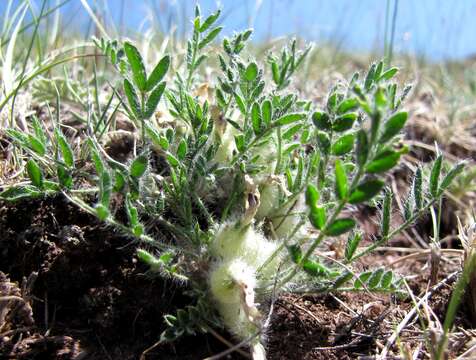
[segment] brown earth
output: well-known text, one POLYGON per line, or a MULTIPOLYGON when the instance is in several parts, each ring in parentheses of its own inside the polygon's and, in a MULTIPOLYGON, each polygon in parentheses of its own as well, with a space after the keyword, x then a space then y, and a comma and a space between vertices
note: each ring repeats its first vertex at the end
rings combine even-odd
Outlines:
MULTIPOLYGON (((143 351, 156 342, 164 328, 162 315, 187 305, 190 301, 174 283, 148 276, 146 267, 134 258, 135 245, 131 240, 109 228, 101 226, 95 218, 80 211, 59 196, 54 198, 0 205, 0 288, 2 297, 9 296, 10 301, 0 301, 0 357, 8 359, 138 359, 143 351)), ((267 334, 268 359, 343 359, 368 358, 380 350, 396 325, 412 307, 411 300, 388 295, 362 293, 290 295, 285 293, 276 301, 272 324, 267 334)), ((152 350, 146 359, 202 359, 227 349, 212 336, 198 335, 152 350)), ((428 255, 400 263, 393 269, 404 274, 418 274, 408 282, 415 295, 422 295, 427 288, 430 270, 426 265, 428 255)), ((430 306, 439 319, 443 319, 451 290, 448 284, 430 299, 430 306)), ((422 330, 417 322, 413 322, 402 335, 409 349, 415 349, 421 342, 422 330)), ((359 267, 364 268, 388 264, 399 257, 399 253, 381 254, 363 260, 359 267)), ((439 281, 459 267, 457 262, 442 262, 438 276, 439 281)), ((232 358, 243 358, 237 354, 232 358)), ((466 325, 460 320, 459 325, 466 325)))
MULTIPOLYGON (((188 304, 190 300, 182 294, 174 283, 147 276, 147 268, 134 258, 135 247, 128 238, 98 224, 95 218, 78 210, 60 197, 24 202, 12 205, 0 204, 0 296, 15 295, 18 299, 0 303, 0 359, 137 359, 142 352, 157 341, 164 328, 162 317, 167 312, 188 304), (2 315, 5 311, 6 317, 2 320, 2 315)), ((198 335, 161 348, 160 352, 147 359, 191 359, 202 358, 211 353, 223 350, 214 339, 198 335)))

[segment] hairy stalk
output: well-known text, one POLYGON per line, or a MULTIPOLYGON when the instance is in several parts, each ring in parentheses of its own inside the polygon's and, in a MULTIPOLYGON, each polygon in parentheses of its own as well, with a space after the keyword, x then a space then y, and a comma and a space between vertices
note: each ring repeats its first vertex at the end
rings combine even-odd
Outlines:
POLYGON ((409 219, 393 230, 386 236, 380 239, 357 254, 351 259, 352 262, 368 254, 374 250, 387 242, 397 234, 401 232, 407 228, 411 225, 419 218, 430 209, 433 204, 438 201, 440 197, 436 197, 438 198, 434 198, 420 210, 412 215, 409 219))

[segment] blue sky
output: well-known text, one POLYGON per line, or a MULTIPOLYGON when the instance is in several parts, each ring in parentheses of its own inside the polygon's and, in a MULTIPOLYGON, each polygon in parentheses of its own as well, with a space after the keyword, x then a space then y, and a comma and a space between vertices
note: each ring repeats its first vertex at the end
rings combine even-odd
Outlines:
MULTIPOLYGON (((202 0, 198 0, 204 14, 219 7, 223 9, 225 34, 252 26, 255 30, 254 41, 288 35, 298 35, 310 41, 321 42, 333 42, 344 49, 362 51, 382 49, 384 40, 385 19, 387 0, 202 0)), ((476 53, 476 0, 395 0, 389 0, 391 9, 397 1, 398 6, 395 36, 395 50, 422 55, 434 60, 463 58, 476 53)), ((109 11, 106 17, 119 28, 121 23, 130 31, 136 31, 147 27, 146 14, 152 14, 151 9, 155 9, 155 16, 166 30, 171 23, 177 23, 179 34, 188 26, 193 13, 195 0, 88 0, 90 6, 107 4, 109 11)), ((87 15, 79 0, 71 0, 63 9, 67 25, 85 28, 88 21, 87 15)), ((4 13, 4 5, 8 0, 0 0, 0 11, 4 13)), ((58 0, 49 0, 49 6, 53 6, 58 0)), ((34 0, 37 6, 41 4, 41 0, 34 0)))

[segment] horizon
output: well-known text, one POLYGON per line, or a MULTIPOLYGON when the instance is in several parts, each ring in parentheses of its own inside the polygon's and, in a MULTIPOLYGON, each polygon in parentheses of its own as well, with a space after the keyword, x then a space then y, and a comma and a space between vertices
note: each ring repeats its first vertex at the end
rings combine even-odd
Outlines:
MULTIPOLYGON (((284 36, 296 36, 318 44, 331 44, 338 49, 350 52, 383 52, 387 1, 367 0, 341 0, 337 2, 329 0, 246 0, 239 2, 227 0, 220 1, 212 0, 189 1, 185 0, 164 1, 159 0, 136 1, 132 0, 88 0, 89 6, 101 8, 108 29, 123 29, 127 36, 127 31, 146 29, 150 24, 151 16, 164 33, 169 31, 173 26, 177 26, 177 31, 181 37, 190 29, 190 20, 193 16, 195 3, 200 4, 203 17, 219 8, 223 10, 223 35, 229 35, 234 31, 252 27, 254 31, 253 41, 260 42, 284 36)), ((456 60, 464 59, 476 54, 476 23, 471 25, 472 15, 476 13, 476 0, 447 1, 443 0, 389 0, 389 39, 391 31, 391 21, 396 1, 398 5, 395 27, 394 53, 402 53, 424 57, 433 61, 456 60)), ((64 30, 73 30, 87 31, 90 19, 80 0, 69 0, 61 9, 64 30)), ((46 8, 51 8, 62 2, 58 0, 48 0, 46 8)), ((37 14, 41 5, 41 0, 33 0, 37 14)), ((0 11, 4 14, 7 2, 0 4, 0 11)), ((14 7, 19 0, 13 0, 14 7)))

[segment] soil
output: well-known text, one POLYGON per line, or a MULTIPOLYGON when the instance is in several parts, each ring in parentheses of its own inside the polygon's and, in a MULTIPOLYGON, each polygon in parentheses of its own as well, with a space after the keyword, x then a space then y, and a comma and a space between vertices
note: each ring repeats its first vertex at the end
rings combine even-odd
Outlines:
MULTIPOLYGON (((2 297, 9 296, 14 300, 0 302, 0 357, 7 359, 138 359, 142 352, 156 342, 164 328, 162 316, 186 305, 191 302, 174 283, 149 276, 145 267, 134 258, 135 245, 131 240, 110 228, 101 226, 95 218, 79 210, 59 196, 52 198, 0 205, 0 288, 2 297)), ((284 294, 277 299, 271 327, 267 334, 268 359, 342 359, 369 358, 383 345, 395 326, 412 307, 411 299, 363 293, 351 293, 310 295, 284 294)), ((225 350, 224 346, 212 336, 198 335, 184 338, 172 345, 164 345, 148 353, 146 359, 202 359, 225 350)), ((396 270, 403 274, 418 274, 408 284, 416 295, 424 294, 431 270, 426 266, 428 256, 407 262, 402 262, 396 270)), ((449 284, 430 299, 430 305, 438 318, 443 319, 451 290, 449 284)), ((399 257, 398 253, 377 255, 362 261, 361 268, 390 263, 399 257)), ((402 335, 409 349, 415 349, 421 342, 414 340, 421 331, 417 323, 413 323, 402 335)), ((457 263, 444 262, 438 275, 438 281, 459 267, 457 263)), ((244 358, 237 354, 227 358, 244 358)))
MULTIPOLYGON (((0 303, 0 359, 138 359, 141 353, 157 341, 164 328, 162 316, 191 302, 173 283, 148 276, 146 267, 137 261, 134 256, 135 246, 130 239, 100 225, 94 217, 80 211, 60 197, 23 202, 12 205, 0 204, 0 296, 16 296, 14 300, 0 303)), ((173 345, 163 346, 159 352, 153 353, 146 359, 197 359, 224 350, 215 340, 207 336, 199 336, 184 339, 173 345)))

